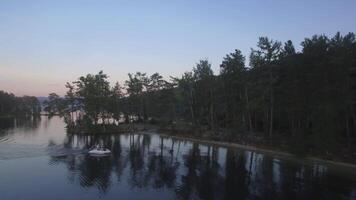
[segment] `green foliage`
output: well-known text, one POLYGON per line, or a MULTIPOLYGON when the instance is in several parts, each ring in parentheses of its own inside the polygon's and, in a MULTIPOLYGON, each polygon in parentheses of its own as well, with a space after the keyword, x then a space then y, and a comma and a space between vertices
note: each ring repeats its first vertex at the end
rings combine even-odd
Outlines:
MULTIPOLYGON (((80 78, 72 84, 67 83, 68 91, 64 99, 68 108, 63 109, 71 112, 80 111, 86 124, 95 125, 100 121, 105 125, 113 118, 118 121, 124 117, 126 122, 140 121, 145 123, 149 121, 173 126, 184 123, 201 130, 210 129, 209 133, 216 134, 214 137, 226 138, 222 132, 227 131, 229 138, 263 137, 273 144, 286 144, 298 153, 309 152, 324 154, 344 150, 350 151, 355 146, 356 128, 356 41, 354 32, 343 36, 338 32, 332 39, 322 35, 316 35, 306 39, 301 43, 302 49, 298 53, 290 40, 284 43, 264 37, 259 38, 256 49, 252 49, 250 55, 250 67, 245 66, 246 59, 238 49, 225 56, 220 66, 220 74, 214 75, 210 63, 206 60, 200 60, 190 72, 186 72, 180 77, 176 77, 169 81, 165 80, 160 74, 156 73, 149 75, 139 72, 129 74, 124 89, 117 83, 114 87, 110 87, 107 75, 101 72, 95 75, 89 74, 80 78)), ((53 101, 59 100, 54 95, 53 101)))
POLYGON ((9 115, 9 116, 14 115, 19 115, 23 116, 32 115, 36 115, 40 114, 41 110, 41 107, 39 102, 37 98, 33 96, 29 96, 17 97, 13 94, 2 91, 0 91, 0 116, 4 116, 9 115))
POLYGON ((48 100, 44 101, 44 111, 45 111, 51 116, 57 114, 61 115, 66 111, 63 109, 66 109, 66 105, 63 98, 62 98, 58 95, 55 93, 50 93, 48 97, 48 100))

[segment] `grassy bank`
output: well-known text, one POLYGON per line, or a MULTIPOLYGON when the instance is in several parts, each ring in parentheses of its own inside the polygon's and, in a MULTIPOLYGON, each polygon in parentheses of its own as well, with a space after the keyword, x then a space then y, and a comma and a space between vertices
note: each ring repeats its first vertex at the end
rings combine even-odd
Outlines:
POLYGON ((112 134, 129 133, 143 131, 150 130, 152 129, 157 130, 158 126, 153 125, 149 124, 137 123, 134 123, 130 124, 122 124, 118 125, 114 124, 102 124, 82 126, 73 126, 67 125, 67 133, 74 134, 112 134))

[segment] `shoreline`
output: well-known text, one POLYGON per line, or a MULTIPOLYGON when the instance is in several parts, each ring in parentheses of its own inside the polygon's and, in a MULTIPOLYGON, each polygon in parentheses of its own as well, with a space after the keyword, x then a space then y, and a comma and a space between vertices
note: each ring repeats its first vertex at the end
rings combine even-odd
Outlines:
POLYGON ((199 143, 217 146, 230 148, 234 148, 262 153, 295 161, 300 162, 307 164, 314 163, 321 164, 335 168, 340 167, 346 168, 355 171, 352 173, 356 175, 356 163, 334 160, 330 160, 316 156, 309 155, 303 156, 299 156, 290 152, 282 150, 265 147, 261 147, 245 144, 241 144, 237 142, 219 141, 207 138, 203 138, 198 136, 189 136, 185 134, 183 135, 172 133, 168 130, 161 130, 157 125, 141 124, 136 124, 129 129, 124 129, 120 131, 114 130, 105 133, 112 134, 128 134, 132 133, 147 134, 156 134, 161 136, 174 138, 182 140, 186 140, 199 143))
POLYGON ((136 133, 151 134, 157 134, 161 136, 175 138, 175 139, 186 140, 199 143, 229 148, 234 148, 262 153, 298 162, 301 162, 305 164, 311 163, 324 165, 328 167, 337 168, 339 167, 346 168, 352 173, 356 176, 356 164, 340 161, 336 161, 319 158, 314 156, 310 156, 300 157, 294 154, 288 152, 258 147, 250 145, 245 145, 232 142, 215 141, 213 140, 183 136, 173 135, 156 130, 152 129, 154 130, 150 130, 140 131, 136 133))

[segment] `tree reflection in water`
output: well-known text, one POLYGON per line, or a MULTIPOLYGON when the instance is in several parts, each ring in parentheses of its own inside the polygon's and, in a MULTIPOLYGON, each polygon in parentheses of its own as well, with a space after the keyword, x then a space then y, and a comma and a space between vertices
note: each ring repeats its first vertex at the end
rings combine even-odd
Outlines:
POLYGON ((41 117, 36 115, 34 116, 26 116, 18 117, 0 118, 0 144, 2 139, 7 139, 7 136, 12 136, 16 133, 27 134, 36 134, 36 130, 38 129, 41 124, 41 117))
POLYGON ((51 156, 51 164, 58 164, 63 163, 67 166, 69 180, 74 183, 78 183, 83 187, 96 187, 100 193, 104 194, 120 183, 132 189, 164 190, 174 193, 177 199, 352 199, 355 192, 351 190, 356 186, 352 180, 333 175, 327 168, 319 165, 308 165, 285 160, 283 161, 260 153, 200 144, 156 135, 144 134, 109 135, 78 135, 68 134, 64 144, 65 149, 86 149, 98 143, 102 143, 112 150, 112 155, 104 157, 95 157, 84 153, 59 156, 51 156))
POLYGON ((16 128, 30 130, 36 130, 39 126, 41 121, 41 117, 39 116, 28 116, 26 117, 17 117, 11 118, 13 117, 5 118, 1 118, 0 121, 0 132, 4 132, 7 130, 16 128))

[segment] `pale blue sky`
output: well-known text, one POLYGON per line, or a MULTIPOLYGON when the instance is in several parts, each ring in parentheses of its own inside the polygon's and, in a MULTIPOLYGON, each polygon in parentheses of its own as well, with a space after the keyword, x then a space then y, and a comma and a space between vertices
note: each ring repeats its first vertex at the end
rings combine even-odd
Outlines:
POLYGON ((142 1, 72 0, 64 1, 0 0, 0 90, 10 91, 18 95, 30 95, 45 96, 51 92, 64 93, 64 82, 74 80, 81 75, 103 71, 111 76, 109 80, 123 82, 129 72, 140 71, 150 73, 158 72, 166 77, 170 75, 177 76, 186 71, 190 71, 198 60, 206 58, 211 62, 215 73, 219 72, 219 65, 223 57, 238 48, 248 57, 251 47, 255 47, 259 36, 265 36, 282 41, 291 39, 298 48, 303 39, 317 33, 332 36, 338 31, 344 34, 348 32, 356 32, 356 0, 350 0, 304 0, 293 1, 283 0, 263 0, 200 1, 194 0, 180 1, 156 1, 152 0, 142 1))

